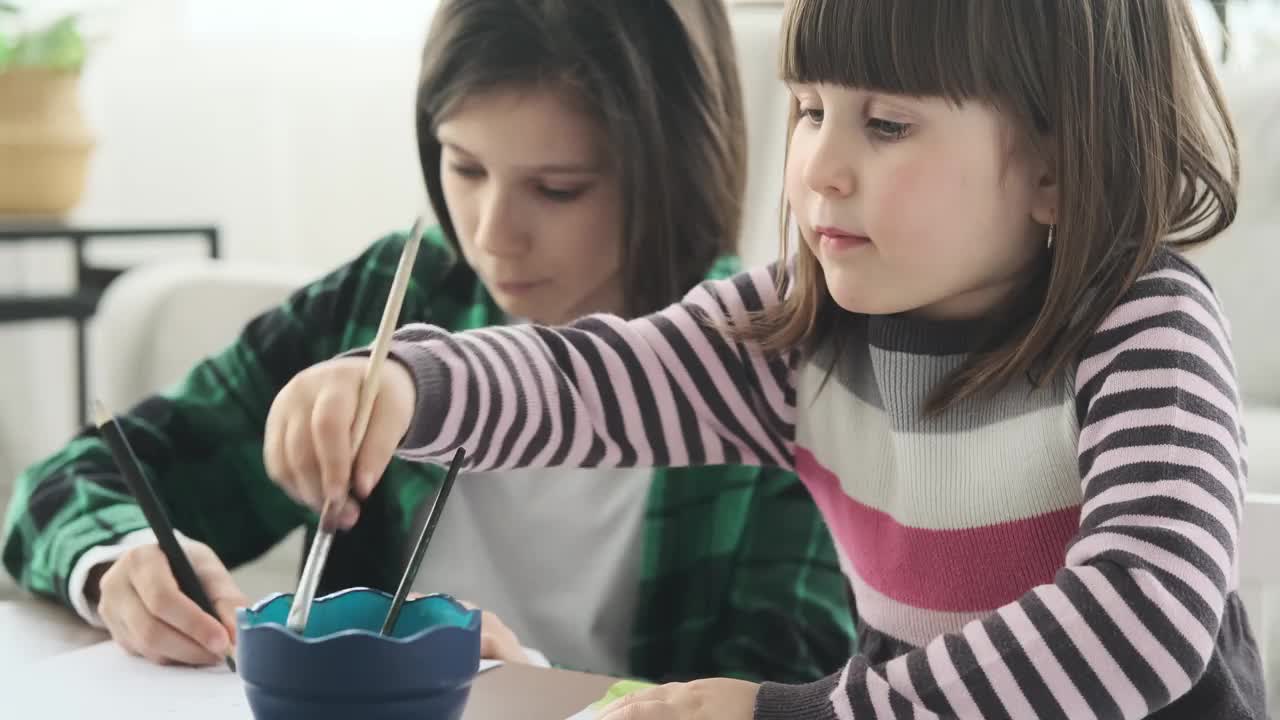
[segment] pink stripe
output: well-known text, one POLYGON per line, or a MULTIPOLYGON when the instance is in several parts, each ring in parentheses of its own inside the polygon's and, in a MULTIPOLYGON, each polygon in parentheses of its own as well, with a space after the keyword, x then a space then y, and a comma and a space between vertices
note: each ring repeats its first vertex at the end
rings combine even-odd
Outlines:
POLYGON ((895 716, 890 702, 891 686, 873 670, 867 669, 865 676, 869 696, 876 717, 894 720, 895 716))
MULTIPOLYGON (((729 412, 752 438, 756 444, 767 452, 773 446, 773 436, 764 426, 759 415, 746 395, 749 389, 740 386, 721 363, 714 347, 704 334, 700 323, 687 314, 673 319, 677 328, 695 355, 703 361, 702 369, 709 375, 714 388, 701 388, 702 393, 715 392, 727 406, 729 412)), ((708 296, 708 301, 703 309, 710 313, 718 313, 718 307, 708 296)), ((773 458, 758 458, 759 461, 777 460, 773 458)), ((725 433, 724 437, 736 439, 732 434, 725 433)), ((775 413, 780 409, 774 408, 775 413)))
POLYGON ((1226 318, 1216 296, 1200 278, 1187 272, 1171 269, 1166 269, 1150 273, 1139 278, 1137 282, 1141 283, 1154 280, 1165 279, 1173 280, 1182 283, 1188 290, 1205 299, 1225 323, 1226 318))
POLYGON ((1149 600, 1163 611, 1171 623, 1196 650, 1202 663, 1207 664, 1215 648, 1215 638, 1195 615, 1190 612, 1177 597, 1171 594, 1168 588, 1149 571, 1145 569, 1131 569, 1130 574, 1149 600))
POLYGON ((940 716, 933 712, 928 710, 922 706, 917 705, 913 709, 913 717, 917 720, 940 720, 940 716))
POLYGON ((1074 571, 1076 575, 1115 622, 1124 636, 1151 666, 1166 688, 1171 698, 1180 697, 1192 687, 1192 680, 1160 641, 1156 639, 1144 622, 1136 615, 1114 587, 1096 568, 1080 568, 1074 571))
POLYGON ((843 667, 834 689, 829 696, 833 711, 838 720, 854 720, 853 710, 848 695, 848 686, 852 669, 853 660, 851 658, 843 667))
POLYGON ((735 387, 704 338, 690 337, 689 326, 694 327, 693 335, 701 336, 696 330, 698 323, 683 310, 679 316, 674 309, 665 314, 698 355, 707 361, 701 368, 712 378, 713 387, 702 387, 696 384, 664 334, 657 326, 647 323, 638 326, 635 331, 642 336, 642 340, 651 346, 664 367, 676 380, 703 428, 715 434, 717 442, 711 443, 704 437, 704 443, 709 455, 720 454, 719 459, 723 459, 719 445, 719 439, 727 439, 741 449, 745 464, 757 464, 777 462, 777 458, 761 458, 742 444, 741 439, 730 433, 705 401, 705 397, 715 394, 721 398, 749 435, 765 448, 771 447, 767 434, 755 413, 745 401, 739 389, 735 387))
MULTIPOLYGON (((633 331, 619 334, 637 360, 652 389, 652 398, 658 409, 660 430, 672 464, 688 463, 689 454, 679 418, 679 412, 675 399, 675 390, 663 369, 663 365, 649 344, 642 342, 643 334, 633 331)), ((629 324, 628 331, 633 328, 629 324)))
POLYGON ((579 422, 588 425, 594 439, 602 441, 605 450, 599 464, 604 467, 612 467, 617 465, 621 457, 620 447, 609 436, 606 430, 604 408, 606 404, 601 389, 596 382, 591 372, 592 366, 576 348, 570 346, 568 355, 572 362, 573 372, 580 390, 581 402, 579 422))
MULTIPOLYGON (((768 358, 758 347, 749 347, 749 353, 756 373, 764 390, 764 398, 769 407, 782 418, 789 422, 795 423, 796 407, 786 401, 787 386, 781 386, 774 381, 768 358)), ((751 272, 749 277, 761 300, 763 309, 775 307, 779 302, 770 271, 765 268, 751 272)), ((747 327, 753 320, 744 305, 740 302, 730 306, 736 327, 747 327)), ((785 363, 788 368, 789 388, 795 388, 795 352, 775 361, 785 363)))
POLYGON ((545 383, 549 368, 546 359, 547 355, 545 347, 535 343, 534 334, 523 332, 512 332, 513 352, 518 359, 527 355, 532 361, 527 364, 522 361, 516 363, 516 370, 521 386, 527 389, 527 412, 530 419, 521 435, 516 457, 526 452, 539 427, 545 427, 550 431, 543 447, 534 457, 530 467, 544 467, 548 465, 564 436, 565 429, 559 419, 560 398, 555 393, 555 385, 545 383), (543 381, 541 386, 538 382, 539 378, 543 381), (525 351, 522 355, 520 349, 525 351))
POLYGON ((1103 397, 1135 390, 1173 388, 1196 395, 1233 419, 1238 418, 1239 409, 1237 402, 1199 375, 1185 370, 1159 368, 1155 369, 1116 372, 1111 374, 1098 393, 1090 401, 1090 409, 1103 397))
MULTIPOLYGON (((1239 443, 1230 430, 1219 423, 1197 414, 1186 412, 1174 405, 1160 408, 1124 411, 1092 422, 1081 430, 1078 441, 1078 447, 1082 452, 1092 449, 1111 434, 1127 429, 1146 427, 1165 427, 1176 428, 1213 437, 1239 461, 1239 443)), ((1186 384, 1178 383, 1179 390, 1192 392, 1211 403, 1218 398, 1206 397, 1186 384)), ((1219 399, 1224 399, 1219 393, 1219 399)))
POLYGON ((1145 717, 1148 710, 1146 703, 1137 689, 1115 660, 1107 651, 1093 630, 1057 586, 1040 586, 1034 591, 1069 637, 1077 650, 1121 709, 1124 717, 1129 718, 1145 717))
MULTIPOLYGON (((515 387, 510 373, 506 371, 507 364, 494 346, 505 344, 501 328, 492 333, 487 335, 474 345, 479 353, 492 369, 498 383, 495 396, 498 414, 497 423, 493 431, 479 447, 484 450, 476 466, 497 469, 497 462, 501 449, 502 442, 494 442, 494 438, 505 438, 511 430, 516 414, 516 398, 515 387)), ((492 417, 482 413, 476 425, 482 429, 492 417)))
MULTIPOLYGON (((480 449, 488 446, 488 440, 483 431, 483 420, 487 417, 493 402, 492 389, 487 382, 471 384, 477 389, 478 401, 475 406, 477 413, 474 424, 463 432, 467 432, 465 445, 468 449, 468 457, 474 454, 475 460, 469 464, 472 469, 482 470, 487 469, 480 454, 480 449)), ((466 365, 467 378, 475 379, 479 374, 478 342, 471 342, 461 346, 466 365)), ((465 398, 466 394, 459 396, 465 398)))
POLYGON ((899 693, 914 705, 921 705, 922 702, 910 676, 907 662, 910 652, 888 661, 884 666, 886 678, 891 686, 899 693))
POLYGON ((965 718, 980 718, 982 715, 966 686, 960 678, 942 639, 938 638, 931 642, 924 648, 930 671, 936 684, 948 701, 956 717, 965 718))
POLYGON ((1225 366, 1217 352, 1202 340, 1175 328, 1167 327, 1156 327, 1139 332, 1126 339, 1118 345, 1103 353, 1089 357, 1081 362, 1077 371, 1077 388, 1083 387, 1099 373, 1108 367, 1121 353, 1132 350, 1160 350, 1194 355, 1205 361, 1225 382, 1231 382, 1234 375, 1231 369, 1225 366))
POLYGON ((1020 603, 1011 603, 999 609, 999 613, 1051 693, 1058 701, 1068 717, 1083 720, 1097 720, 1096 715, 1032 622, 1020 603))
MULTIPOLYGON (((653 465, 653 450, 644 428, 634 379, 618 352, 601 338, 591 334, 588 338, 600 356, 604 366, 604 370, 610 382, 609 390, 614 395, 610 402, 614 402, 622 417, 625 435, 632 445, 637 455, 637 465, 643 467, 653 465)), ((621 335, 630 332, 620 320, 601 317, 607 322, 621 335)), ((611 437, 609 444, 619 448, 619 458, 621 458, 621 448, 611 437)), ((603 431, 604 414, 602 409, 600 417, 603 431)))
POLYGON ((1097 454, 1088 476, 1083 483, 1085 496, 1089 495, 1089 487, 1094 479, 1103 474, 1113 470, 1147 462, 1154 462, 1178 465, 1200 469, 1212 476, 1228 491, 1235 501, 1237 510, 1240 502, 1240 487, 1230 469, 1224 467, 1217 458, 1203 451, 1178 445, 1124 446, 1097 454))
POLYGON ((991 641, 982 622, 976 621, 968 624, 963 628, 963 634, 968 643, 978 665, 982 670, 1008 714, 1015 718, 1027 718, 1034 717, 1036 713, 1023 693, 1003 657, 991 641))
POLYGON ((1023 595, 1030 587, 1050 581, 1061 566, 1068 542, 1076 534, 1079 508, 1074 506, 1025 519, 972 528, 940 530, 903 526, 888 514, 858 502, 844 493, 837 477, 819 463, 808 449, 797 449, 797 473, 812 494, 834 537, 860 578, 889 599, 918 608, 956 612, 992 610, 1023 595), (975 567, 983 570, 982 582, 975 582, 970 573, 975 567))
POLYGON ((1172 531, 1182 536, 1189 542, 1209 555, 1219 567, 1230 568, 1233 562, 1230 551, 1213 535, 1201 526, 1182 520, 1159 516, 1130 514, 1113 517, 1102 523, 1098 527, 1121 529, 1127 527, 1141 527, 1172 531))
MULTIPOLYGON (((433 343, 431 349, 449 372, 451 401, 447 409, 440 433, 434 442, 420 449, 413 455, 427 457, 440 452, 443 448, 455 442, 462 443, 464 439, 461 435, 461 424, 465 409, 466 386, 469 375, 464 360, 460 355, 441 343, 433 343)), ((471 467, 472 463, 467 461, 467 466, 471 467)))
POLYGON ((1233 546, 1238 543, 1239 521, 1236 515, 1217 498, 1195 483, 1182 480, 1162 480, 1153 482, 1131 483, 1114 487, 1088 499, 1081 510, 1081 524, 1085 525, 1093 512, 1109 506, 1127 502, 1140 501, 1146 503, 1159 502, 1161 498, 1175 498, 1200 509, 1216 518, 1230 534, 1233 546))
MULTIPOLYGON (((1225 603, 1222 589, 1192 564, 1183 558, 1155 545, 1117 533, 1094 531, 1073 545, 1068 552, 1067 560, 1068 566, 1084 566, 1090 564, 1094 558, 1107 551, 1119 550, 1131 553, 1173 575, 1191 588, 1217 613, 1221 613, 1225 603)), ((1221 568, 1225 577, 1231 568, 1221 568)))
POLYGON ((1181 312, 1189 315, 1210 332, 1225 351, 1232 346, 1222 326, 1221 318, 1207 310, 1203 305, 1183 296, 1160 296, 1143 298, 1128 302, 1118 307, 1105 319, 1096 332, 1099 333, 1141 321, 1167 312, 1181 312))

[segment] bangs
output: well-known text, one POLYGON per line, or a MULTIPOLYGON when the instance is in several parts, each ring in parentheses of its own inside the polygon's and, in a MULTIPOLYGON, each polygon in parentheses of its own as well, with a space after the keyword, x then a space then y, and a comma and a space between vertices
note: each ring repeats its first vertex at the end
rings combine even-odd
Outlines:
POLYGON ((1039 4, 1016 1, 961 2, 956 0, 790 0, 784 17, 781 56, 782 77, 787 82, 828 84, 901 95, 945 97, 956 103, 969 99, 997 100, 1004 97, 1016 97, 1038 82, 1018 82, 1018 76, 1032 71, 1027 60, 1036 57, 1031 38, 1021 37, 1012 29, 1028 21, 1043 28, 1047 18, 1032 19, 1039 4))

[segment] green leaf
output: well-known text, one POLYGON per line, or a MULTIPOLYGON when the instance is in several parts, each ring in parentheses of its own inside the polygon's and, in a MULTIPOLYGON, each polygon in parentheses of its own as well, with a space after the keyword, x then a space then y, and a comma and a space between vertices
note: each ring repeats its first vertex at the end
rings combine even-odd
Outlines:
POLYGON ((0 2, 0 12, 15 14, 20 10, 16 5, 8 2, 0 2))
POLYGON ((12 47, 10 56, 6 65, 25 67, 39 67, 60 70, 78 70, 83 64, 86 57, 86 49, 83 38, 78 29, 76 16, 69 15, 55 22, 45 29, 20 35, 16 44, 12 47))

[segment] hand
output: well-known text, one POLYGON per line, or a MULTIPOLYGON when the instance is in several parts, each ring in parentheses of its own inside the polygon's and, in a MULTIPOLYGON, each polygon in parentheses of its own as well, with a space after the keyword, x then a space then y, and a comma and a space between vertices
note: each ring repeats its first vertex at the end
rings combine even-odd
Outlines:
POLYGON ((759 688, 758 684, 735 679, 713 678, 684 683, 674 683, 626 696, 608 706, 601 712, 600 720, 713 720, 751 720, 754 714, 755 703, 759 688))
POLYGON ((235 611, 250 604, 215 553, 205 544, 182 540, 183 547, 218 615, 217 620, 206 613, 180 590, 166 557, 156 543, 131 548, 112 564, 95 569, 86 588, 90 598, 97 594, 97 609, 113 639, 129 652, 160 664, 210 665, 221 662, 232 650, 235 633, 235 611))
MULTIPOLYGON (((482 610, 481 631, 481 659, 495 659, 510 663, 523 664, 531 664, 531 660, 514 632, 494 613, 482 610)), ((470 610, 480 609, 473 604, 466 601, 459 601, 470 610)))
MULTIPOLYGON (((531 664, 531 660, 513 631, 493 612, 482 610, 481 629, 481 658, 501 660, 508 663, 531 664)), ((458 600, 468 610, 480 609, 475 604, 465 600, 458 600)), ((407 597, 411 600, 426 596, 422 594, 411 592, 407 597)))
POLYGON ((379 387, 364 440, 356 457, 352 455, 354 425, 361 386, 368 362, 367 358, 340 358, 316 365, 295 376, 275 398, 267 418, 264 443, 264 462, 269 475, 295 500, 318 511, 327 499, 336 504, 338 526, 350 529, 358 518, 358 506, 345 500, 352 491, 359 498, 366 498, 380 479, 411 422, 416 399, 416 389, 412 376, 399 362, 389 359, 382 365, 379 387))

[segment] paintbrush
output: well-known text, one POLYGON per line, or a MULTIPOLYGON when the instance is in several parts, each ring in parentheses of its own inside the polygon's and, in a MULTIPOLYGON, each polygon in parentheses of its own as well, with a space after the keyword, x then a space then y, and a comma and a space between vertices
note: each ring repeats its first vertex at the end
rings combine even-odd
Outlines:
MULTIPOLYGON (((352 458, 357 456, 367 430, 378 388, 383 364, 386 359, 425 225, 423 218, 419 217, 415 222, 403 250, 375 338, 360 391, 352 443, 352 458)), ((333 539, 335 528, 334 516, 341 508, 326 500, 321 509, 318 527, 302 571, 297 590, 294 595, 286 622, 289 629, 300 634, 304 633, 314 597, 333 539)))
POLYGON ((412 554, 380 632, 384 636, 392 633, 410 589, 418 573, 428 545, 441 516, 444 504, 447 498, 465 457, 464 448, 459 448, 456 452, 441 486, 436 495, 423 528, 417 540, 412 554))

